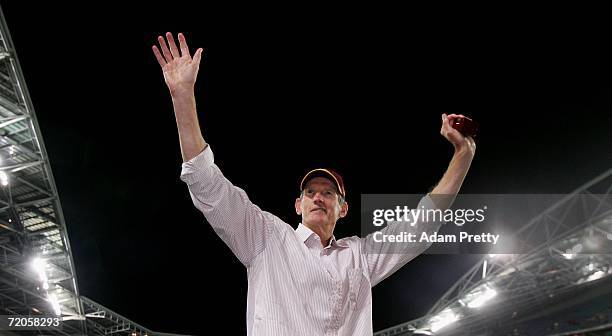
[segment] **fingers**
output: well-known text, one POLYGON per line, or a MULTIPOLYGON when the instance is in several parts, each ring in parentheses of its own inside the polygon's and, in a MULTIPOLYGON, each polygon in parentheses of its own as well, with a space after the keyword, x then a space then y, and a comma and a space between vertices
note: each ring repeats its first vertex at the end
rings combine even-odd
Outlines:
POLYGON ((160 44, 163 55, 167 63, 171 62, 173 59, 172 55, 169 50, 166 44, 166 42, 162 36, 159 36, 158 39, 159 44, 160 44))
POLYGON ((442 126, 443 130, 445 127, 450 127, 450 123, 455 119, 463 118, 467 118, 464 115, 460 114, 452 114, 446 115, 448 114, 444 113, 442 115, 442 126))
POLYGON ((166 60, 164 59, 159 50, 157 47, 158 46, 153 46, 152 49, 155 56, 158 62, 162 68, 167 64, 166 60))
POLYGON ((467 118, 464 115, 460 114, 452 114, 448 115, 448 118, 452 119, 463 118, 467 118))
POLYGON ((166 34, 166 38, 168 42, 172 56, 175 58, 179 58, 180 56, 179 50, 178 49, 175 43, 172 33, 168 32, 166 34))
POLYGON ((452 114, 448 115, 444 112, 442 115, 442 124, 441 128, 440 133, 446 137, 448 133, 461 133, 455 129, 451 126, 451 121, 458 118, 463 117, 463 115, 452 114))
POLYGON ((450 115, 446 115, 444 112, 442 115, 442 128, 444 128, 450 126, 449 123, 449 121, 450 115))
POLYGON ((193 61, 199 68, 199 62, 200 64, 201 57, 203 50, 204 49, 200 48, 195 52, 193 59, 193 61))
MULTIPOLYGON (((180 53, 174 40, 172 34, 168 32, 165 40, 162 36, 158 36, 158 41, 162 51, 156 46, 152 47, 153 52, 159 64, 163 68, 176 59, 185 56, 191 58, 186 40, 183 34, 179 32, 178 36, 180 47, 180 53)), ((196 74, 199 67, 203 51, 200 47, 194 54, 194 56, 190 63, 196 67, 196 74)))
POLYGON ((183 56, 190 56, 190 55, 187 43, 185 38, 183 34, 179 32, 178 37, 179 43, 182 57, 183 56))

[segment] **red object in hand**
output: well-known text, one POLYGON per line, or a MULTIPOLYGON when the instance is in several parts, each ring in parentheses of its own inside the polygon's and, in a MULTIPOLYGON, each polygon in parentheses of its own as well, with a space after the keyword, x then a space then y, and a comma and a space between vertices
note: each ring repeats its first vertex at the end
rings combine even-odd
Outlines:
POLYGON ((479 126, 478 123, 469 118, 465 117, 454 118, 451 122, 451 126, 457 130, 465 136, 470 136, 474 137, 476 135, 479 126))

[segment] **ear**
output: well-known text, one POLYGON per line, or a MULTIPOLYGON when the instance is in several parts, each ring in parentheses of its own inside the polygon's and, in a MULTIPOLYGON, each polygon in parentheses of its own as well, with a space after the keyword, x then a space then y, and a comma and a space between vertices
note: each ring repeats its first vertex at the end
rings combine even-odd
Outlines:
POLYGON ((295 203, 295 210, 297 215, 301 215, 302 212, 301 207, 301 198, 296 198, 295 203))
POLYGON ((340 211, 340 218, 342 218, 346 216, 348 212, 348 203, 345 201, 342 205, 340 211))

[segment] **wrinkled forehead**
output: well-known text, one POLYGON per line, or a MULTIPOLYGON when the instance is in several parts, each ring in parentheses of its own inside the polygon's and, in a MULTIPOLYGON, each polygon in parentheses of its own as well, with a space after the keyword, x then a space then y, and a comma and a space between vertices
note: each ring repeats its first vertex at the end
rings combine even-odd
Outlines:
POLYGON ((315 177, 306 182, 304 189, 309 188, 319 188, 332 189, 336 191, 337 192, 338 191, 334 182, 333 183, 330 179, 323 177, 315 177))

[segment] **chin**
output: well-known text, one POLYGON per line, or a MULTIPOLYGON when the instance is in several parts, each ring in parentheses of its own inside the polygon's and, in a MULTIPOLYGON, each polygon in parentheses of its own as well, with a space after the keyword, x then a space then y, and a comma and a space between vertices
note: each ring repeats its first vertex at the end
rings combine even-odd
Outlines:
POLYGON ((327 218, 320 217, 316 217, 314 218, 309 218, 307 222, 311 224, 320 225, 320 224, 324 224, 329 221, 327 219, 327 218))

